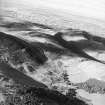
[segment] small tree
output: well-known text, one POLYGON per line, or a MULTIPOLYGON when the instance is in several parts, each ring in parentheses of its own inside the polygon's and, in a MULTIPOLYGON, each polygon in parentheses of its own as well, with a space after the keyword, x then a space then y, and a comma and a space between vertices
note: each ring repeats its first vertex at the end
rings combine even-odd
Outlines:
POLYGON ((71 97, 75 97, 77 93, 75 90, 76 89, 69 89, 67 94, 66 95, 71 97))

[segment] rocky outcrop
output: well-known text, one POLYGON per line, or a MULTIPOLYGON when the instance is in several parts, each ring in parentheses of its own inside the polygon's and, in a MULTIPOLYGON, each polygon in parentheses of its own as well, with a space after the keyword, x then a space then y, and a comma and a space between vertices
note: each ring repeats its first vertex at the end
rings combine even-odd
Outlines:
POLYGON ((103 81, 102 81, 95 79, 90 79, 85 82, 76 84, 77 88, 79 89, 83 89, 88 92, 91 93, 96 93, 105 94, 105 82, 103 81))

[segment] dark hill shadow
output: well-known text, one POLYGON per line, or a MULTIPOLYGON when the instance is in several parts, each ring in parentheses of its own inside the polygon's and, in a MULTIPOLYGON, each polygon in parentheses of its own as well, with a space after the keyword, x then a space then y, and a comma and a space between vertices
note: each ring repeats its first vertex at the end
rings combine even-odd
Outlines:
POLYGON ((15 51, 21 49, 25 49, 30 56, 31 58, 32 59, 36 61, 40 64, 43 64, 47 59, 47 58, 44 53, 43 49, 41 47, 35 46, 21 39, 11 35, 3 33, 4 32, 0 32, 0 43, 1 43, 0 47, 4 46, 11 51, 15 51))

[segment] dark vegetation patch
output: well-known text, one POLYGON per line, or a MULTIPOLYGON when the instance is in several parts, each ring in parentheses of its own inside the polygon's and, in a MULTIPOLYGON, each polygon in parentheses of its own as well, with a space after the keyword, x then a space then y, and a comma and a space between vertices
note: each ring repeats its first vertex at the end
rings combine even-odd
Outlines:
POLYGON ((42 48, 46 51, 48 51, 54 53, 63 54, 67 55, 67 54, 69 51, 67 49, 61 48, 52 44, 48 43, 45 43, 35 42, 30 43, 33 45, 36 45, 42 48))
POLYGON ((51 27, 43 24, 37 23, 33 23, 32 22, 33 26, 41 27, 39 28, 46 29, 54 29, 51 27))
POLYGON ((85 31, 80 30, 70 29, 70 33, 72 30, 72 34, 69 35, 74 36, 82 36, 88 40, 90 40, 94 42, 94 41, 98 43, 100 43, 104 45, 105 45, 105 38, 103 37, 97 36, 85 31))
POLYGON ((66 49, 67 49, 78 56, 81 57, 91 60, 104 64, 105 64, 105 62, 97 59, 89 55, 82 49, 81 48, 76 41, 69 41, 69 42, 65 40, 62 38, 63 34, 62 32, 57 32, 54 36, 48 35, 43 35, 45 36, 41 35, 38 37, 43 37, 49 39, 54 42, 66 49))
POLYGON ((21 88, 21 91, 18 91, 17 94, 13 95, 9 95, 9 96, 7 95, 6 101, 3 103, 6 103, 6 105, 18 105, 16 104, 21 105, 43 105, 41 104, 46 105, 87 105, 86 103, 80 100, 75 97, 72 96, 76 93, 72 94, 71 95, 71 91, 68 95, 64 95, 60 93, 57 91, 47 89, 41 88, 29 87, 31 88, 21 88))
MULTIPOLYGON (((33 31, 34 29, 31 29, 35 26, 42 29, 54 29, 46 25, 38 23, 34 23, 26 21, 25 22, 21 23, 23 22, 19 23, 20 22, 15 22, 9 23, 11 22, 2 23, 0 26, 8 29, 14 31, 33 31)), ((37 29, 35 29, 35 30, 36 30, 37 29)))
POLYGON ((27 34, 27 36, 34 37, 42 35, 49 35, 47 34, 46 33, 35 30, 33 31, 29 31, 26 35, 25 33, 25 37, 27 34))
POLYGON ((33 46, 33 45, 21 39, 14 36, 10 35, 0 32, 0 41, 1 45, 0 43, 0 48, 5 50, 7 52, 8 50, 9 54, 11 51, 11 54, 14 50, 14 52, 20 49, 25 49, 27 53, 28 53, 31 58, 32 59, 36 61, 41 64, 42 63, 43 64, 47 59, 47 58, 44 53, 43 49, 37 46, 33 46))
POLYGON ((84 50, 93 51, 105 51, 105 46, 100 43, 94 41, 88 40, 80 40, 76 42, 78 47, 79 47, 84 50))

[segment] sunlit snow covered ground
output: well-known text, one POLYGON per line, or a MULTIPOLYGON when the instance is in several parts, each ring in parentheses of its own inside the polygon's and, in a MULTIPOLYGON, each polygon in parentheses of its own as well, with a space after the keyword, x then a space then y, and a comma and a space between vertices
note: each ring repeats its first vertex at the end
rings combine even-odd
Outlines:
MULTIPOLYGON (((51 26, 54 30, 42 29, 37 29, 38 30, 41 32, 47 33, 52 35, 59 31, 63 31, 61 30, 73 27, 72 28, 82 29, 97 35, 105 37, 105 26, 102 21, 99 21, 91 19, 86 18, 87 19, 85 23, 85 18, 81 18, 80 16, 71 15, 67 14, 64 12, 59 13, 58 10, 55 14, 55 8, 54 10, 50 8, 49 9, 48 11, 46 7, 44 7, 41 9, 40 7, 36 6, 38 8, 32 7, 31 9, 29 5, 29 7, 25 7, 29 4, 26 3, 24 7, 23 6, 20 2, 20 4, 14 1, 13 4, 11 2, 8 6, 8 4, 3 4, 2 7, 0 10, 1 14, 0 15, 4 17, 2 18, 6 21, 12 22, 15 21, 21 22, 26 21, 36 22, 51 26), (3 5, 7 5, 6 9, 3 5), (66 17, 67 15, 67 19, 66 17)), ((74 83, 78 83, 83 82, 91 78, 95 78, 96 79, 105 81, 105 65, 94 61, 85 61, 81 62, 81 59, 83 58, 73 58, 64 56, 60 58, 57 59, 60 60, 62 63, 62 67, 58 69, 60 70, 61 69, 67 70, 67 72, 69 76, 69 80, 74 83)), ((43 39, 37 39, 26 34, 28 33, 24 31, 18 32, 20 31, 10 31, 4 28, 0 28, 0 32, 1 31, 12 34, 30 41, 35 41, 44 42, 47 40, 43 39), (24 37, 23 35, 24 33, 24 37)), ((77 93, 84 97, 86 97, 84 98, 90 97, 89 99, 92 99, 94 104, 92 105, 104 105, 105 101, 104 94, 103 96, 98 94, 94 95, 94 94, 91 95, 82 91, 84 92, 79 92, 77 93), (97 101, 97 102, 95 101, 96 99, 97 101)), ((37 80, 42 81, 43 77, 45 79, 50 79, 44 77, 43 73, 46 73, 46 66, 48 64, 45 64, 45 65, 38 68, 39 70, 38 74, 36 76, 36 72, 33 74, 28 74, 28 75, 37 80), (45 71, 42 70, 44 70, 45 68, 45 71)), ((105 56, 105 52, 104 52, 100 54, 97 52, 87 52, 91 55, 101 60, 104 60, 105 56)), ((54 61, 48 61, 47 63, 51 65, 53 62, 53 66, 56 66, 56 61, 52 60, 54 61)), ((49 84, 51 80, 47 80, 47 84, 49 84)), ((2 24, 2 20, 0 20, 0 21, 2 24)), ((34 26, 33 29, 36 29, 34 26)))
POLYGON ((90 94, 87 92, 83 90, 79 89, 78 91, 77 89, 78 94, 83 97, 89 100, 92 100, 92 104, 95 105, 104 105, 105 101, 105 95, 99 94, 90 94))

